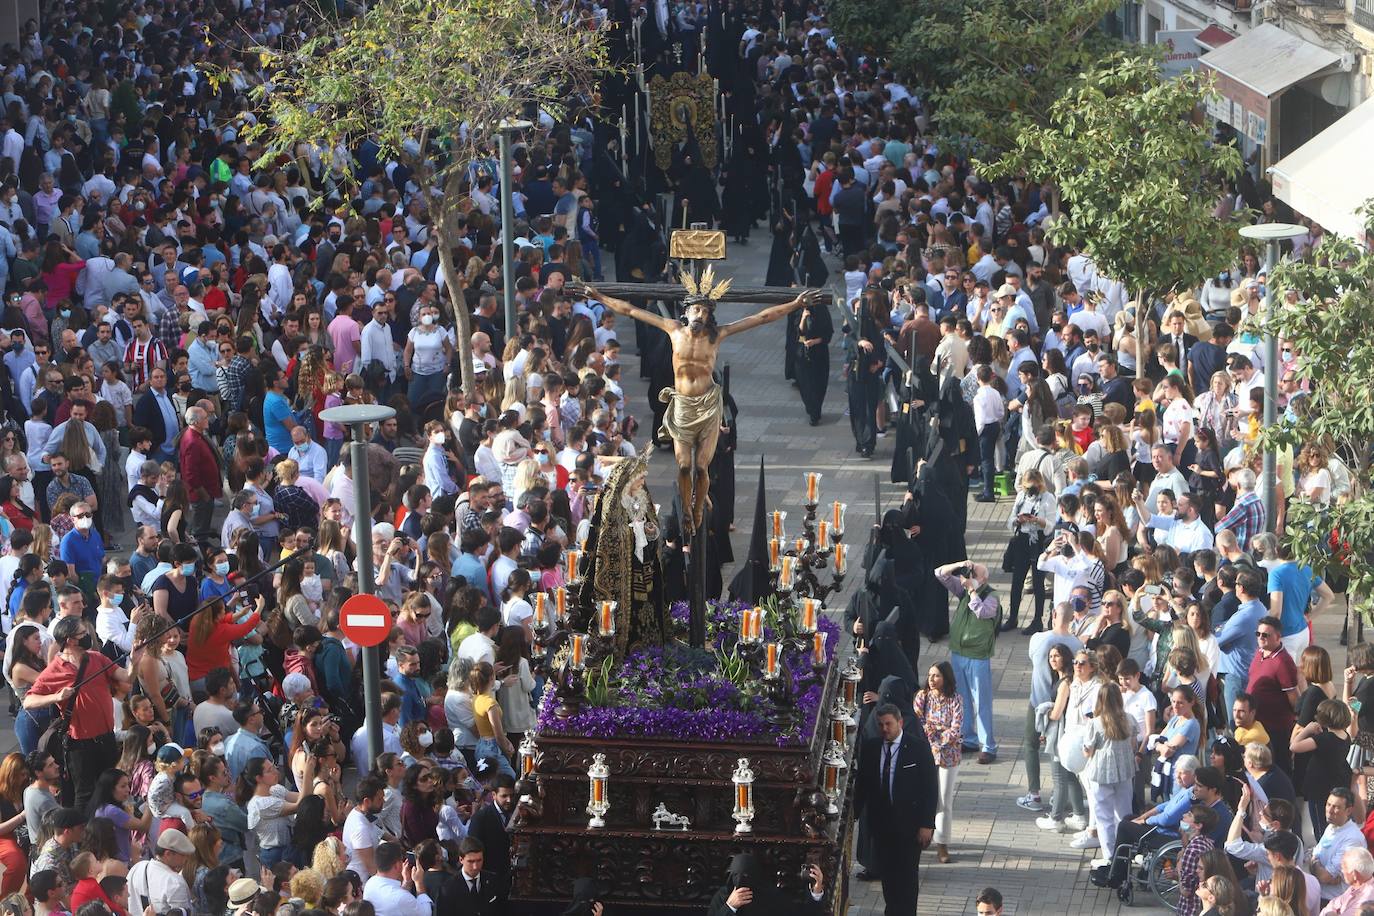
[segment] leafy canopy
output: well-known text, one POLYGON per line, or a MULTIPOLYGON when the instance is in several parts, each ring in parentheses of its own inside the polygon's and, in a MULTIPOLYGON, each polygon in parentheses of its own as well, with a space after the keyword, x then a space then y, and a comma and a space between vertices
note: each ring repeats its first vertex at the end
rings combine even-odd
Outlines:
POLYGON ((1296 559, 1324 576, 1336 571, 1341 562, 1347 562, 1351 583, 1348 591, 1367 618, 1374 614, 1368 597, 1374 594, 1374 499, 1369 487, 1369 449, 1374 440, 1374 272, 1374 254, 1349 239, 1328 235, 1308 261, 1280 260, 1269 281, 1280 291, 1272 319, 1266 322, 1266 329, 1292 343, 1297 354, 1295 375, 1311 389, 1304 407, 1280 414, 1280 423, 1262 431, 1260 443, 1265 448, 1290 446, 1296 451, 1309 442, 1333 446, 1352 466, 1352 499, 1323 510, 1296 499, 1290 502, 1286 520, 1286 537, 1296 559), (1339 550, 1333 553, 1329 534, 1339 531, 1339 550), (1300 291, 1303 300, 1287 301, 1286 290, 1300 291))
POLYGON ((1164 80, 1153 60, 1116 53, 1073 81, 1051 107, 1047 126, 1026 125, 1007 154, 996 161, 976 164, 980 173, 992 179, 1018 173, 1054 180, 1069 208, 1049 229, 1051 239, 1058 245, 1073 245, 1091 254, 1099 270, 1128 284, 1128 288, 1154 294, 1176 286, 1193 286, 1225 267, 1238 247, 1238 223, 1219 222, 1212 216, 1218 179, 1238 175, 1242 162, 1234 147, 1212 144, 1206 129, 1191 120, 1209 88, 1194 75, 1164 80))
POLYGON ((588 93, 606 61, 602 33, 562 20, 531 0, 381 0, 362 15, 288 50, 259 49, 271 79, 258 90, 264 110, 258 137, 266 146, 265 157, 294 154, 296 143, 313 143, 328 151, 370 139, 379 144, 383 157, 415 158, 426 138, 442 142, 451 155, 434 165, 440 181, 448 169, 462 171, 473 157, 492 146, 500 122, 519 119, 529 107, 538 106, 558 118, 574 95, 588 93))
MULTIPOLYGON (((293 48, 257 49, 270 79, 256 91, 262 115, 249 137, 265 144, 261 161, 296 156, 300 144, 314 145, 325 162, 348 171, 352 161, 335 154, 370 140, 378 145, 381 159, 397 159, 410 167, 431 220, 459 341, 469 340, 471 327, 452 253, 457 215, 471 204, 462 193, 469 163, 490 153, 502 122, 521 120, 529 109, 542 110, 559 120, 572 100, 591 97, 594 83, 607 63, 603 34, 531 0, 380 0, 365 13, 293 48)), ((476 390, 471 360, 461 363, 464 391, 476 390)))
POLYGON ((890 58, 901 77, 922 88, 932 104, 945 147, 1000 150, 1010 148, 1025 124, 1046 124, 1050 107, 1069 81, 1118 45, 1098 27, 1104 15, 1120 4, 1107 0, 1081 0, 1072 4, 1057 0, 923 0, 919 3, 872 0, 834 0, 829 11, 836 31, 849 44, 890 58))

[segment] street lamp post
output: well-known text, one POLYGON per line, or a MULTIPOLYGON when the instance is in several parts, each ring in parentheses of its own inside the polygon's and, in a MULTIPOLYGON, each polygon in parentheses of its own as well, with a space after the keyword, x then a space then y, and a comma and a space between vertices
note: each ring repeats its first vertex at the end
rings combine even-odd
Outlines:
POLYGON ((498 131, 498 150, 500 158, 500 191, 503 294, 505 333, 508 338, 513 335, 516 324, 514 293, 514 271, 513 262, 514 224, 512 190, 511 146, 510 139, 512 132, 532 128, 531 121, 502 121, 498 131))
MULTIPOLYGON (((1275 316, 1276 297, 1273 271, 1279 261, 1281 241, 1306 235, 1306 227, 1292 224, 1269 223, 1242 227, 1239 235, 1254 241, 1263 241, 1266 245, 1266 258, 1269 274, 1264 305, 1264 424, 1267 429, 1277 422, 1279 351, 1277 337, 1273 334, 1272 322, 1275 316)), ((1262 471, 1262 498, 1266 516, 1266 529, 1272 532, 1275 526, 1277 511, 1277 476, 1276 455, 1273 448, 1264 451, 1262 471)))
MULTIPOLYGON (((376 581, 372 557, 372 526, 365 426, 395 417, 396 410, 387 406, 371 404, 353 404, 327 408, 320 413, 321 420, 348 427, 352 433, 350 464, 355 498, 355 532, 357 548, 358 594, 374 594, 376 581)), ((383 751, 380 691, 380 647, 361 648, 363 664, 363 680, 367 743, 370 759, 375 761, 383 751)))

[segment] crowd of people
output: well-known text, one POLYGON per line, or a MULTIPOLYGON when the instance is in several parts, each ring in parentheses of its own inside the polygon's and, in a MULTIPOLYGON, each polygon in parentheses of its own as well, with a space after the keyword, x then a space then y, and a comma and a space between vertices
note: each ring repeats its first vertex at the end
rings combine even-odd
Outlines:
MULTIPOLYGON (((659 280, 666 264, 651 192, 744 241, 761 219, 775 228, 769 285, 844 283, 841 310, 802 308, 790 318, 785 365, 813 425, 822 422, 837 323, 856 452, 869 459, 889 441, 909 500, 883 517, 849 624, 865 652, 860 859, 902 916, 911 914, 920 846, 950 862, 958 767, 997 762, 992 683, 999 634, 1022 628, 1034 676, 1025 715, 1027 793, 1015 802, 1073 848, 1095 850, 1094 883, 1131 880, 1120 852, 1181 837, 1182 912, 1347 915, 1374 901, 1371 800, 1374 651, 1356 644, 1344 674, 1310 628, 1342 589, 1294 561, 1279 532, 1290 500, 1326 507, 1351 492, 1351 457, 1320 441, 1280 455, 1274 519, 1257 491, 1264 360, 1254 326, 1268 271, 1254 251, 1238 251, 1234 268, 1162 303, 1135 303, 1082 252, 1046 243, 1051 196, 1033 182, 988 183, 931 141, 923 103, 880 62, 843 50, 819 6, 733 11, 565 3, 568 15, 643 16, 647 36, 705 39, 727 117, 720 171, 709 173, 693 136, 654 181, 623 175, 608 128, 581 111, 515 144, 516 327, 502 317, 498 169, 474 163, 455 261, 472 337, 458 340, 427 214, 405 167, 362 141, 347 174, 315 152, 269 164, 243 135, 263 73, 210 34, 267 44, 320 27, 306 6, 273 2, 232 8, 152 0, 116 10, 90 3, 49 3, 0 63, 0 353, 0 628, 20 750, 0 761, 0 909, 15 916, 317 912, 375 916, 505 912, 517 748, 543 694, 532 654, 535 594, 562 585, 563 552, 585 526, 608 470, 645 447, 620 374, 621 333, 647 354, 656 338, 566 288, 614 266, 621 280, 659 280), (367 754, 357 648, 338 627, 364 549, 396 624, 383 648, 383 754, 367 754), (963 545, 969 489, 1006 512, 1005 594, 963 545), (346 429, 320 419, 325 407, 376 402, 397 415, 366 430, 368 478, 355 480, 346 429), (890 760, 929 760, 929 784, 900 799, 914 819, 898 828, 890 760), (371 544, 355 542, 355 488, 367 486, 375 512, 371 544), (950 640, 951 656, 917 678, 920 638, 950 640), (233 79, 212 80, 197 65, 236 61, 233 79), (1042 746, 1054 791, 1042 795, 1042 746)), ((1305 410, 1294 347, 1280 349, 1280 411, 1305 410)), ((1263 209, 1262 187, 1248 175, 1218 203, 1263 209)), ((594 889, 582 887, 573 911, 600 915, 594 889)), ((750 908, 737 882, 714 909, 750 908)), ((1001 894, 979 893, 977 913, 1001 913, 1001 894)))
MULTIPOLYGON (((866 647, 864 697, 871 711, 895 702, 927 739, 938 773, 932 837, 941 862, 949 861, 957 769, 972 754, 982 766, 998 760, 989 661, 1007 652, 1028 652, 1032 673, 1023 752, 1029 791, 1015 801, 1041 829, 1093 854, 1093 883, 1114 889, 1129 879, 1131 857, 1182 837, 1180 913, 1358 914, 1374 897, 1372 746, 1363 696, 1374 690, 1374 657, 1355 632, 1344 672, 1335 646, 1316 643, 1312 625, 1345 589, 1295 560, 1283 532, 1289 506, 1302 501, 1321 513, 1350 496, 1356 456, 1322 440, 1279 451, 1272 516, 1266 511, 1257 439, 1264 412, 1264 356, 1256 318, 1268 282, 1268 266, 1250 249, 1237 251, 1231 269, 1158 302, 1128 301, 1121 284, 1099 274, 1089 254, 1045 241, 1053 216, 1047 189, 1022 181, 991 184, 924 138, 921 106, 892 77, 865 96, 823 93, 803 130, 808 181, 792 198, 805 217, 791 235, 800 264, 808 230, 844 259, 847 410, 859 455, 870 459, 891 438, 894 481, 910 485, 907 502, 876 525, 865 585, 847 618, 866 647), (1000 577, 965 559, 963 503, 966 494, 1006 520, 1000 577), (950 659, 917 673, 922 636, 949 640, 950 659), (1019 630, 1029 643, 997 646, 997 636, 1019 630), (960 602, 951 617, 943 588, 960 602)), ((1293 417, 1310 408, 1295 343, 1279 346, 1277 411, 1293 417)), ((880 825, 860 823, 860 860, 891 896, 880 825)), ((1218 213, 1229 211, 1261 190, 1247 177, 1240 189, 1218 188, 1218 213)), ((1316 226, 1293 246, 1301 257, 1321 238, 1316 226)))

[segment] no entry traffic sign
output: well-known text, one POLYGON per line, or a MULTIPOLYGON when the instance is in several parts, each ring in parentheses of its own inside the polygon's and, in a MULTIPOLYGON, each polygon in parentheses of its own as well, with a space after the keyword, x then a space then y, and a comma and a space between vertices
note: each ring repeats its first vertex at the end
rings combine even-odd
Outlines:
POLYGON ((340 610, 340 626, 344 633, 356 644, 363 647, 370 647, 379 645, 387 639, 392 629, 392 621, 388 606, 379 598, 373 595, 357 594, 346 600, 340 610))

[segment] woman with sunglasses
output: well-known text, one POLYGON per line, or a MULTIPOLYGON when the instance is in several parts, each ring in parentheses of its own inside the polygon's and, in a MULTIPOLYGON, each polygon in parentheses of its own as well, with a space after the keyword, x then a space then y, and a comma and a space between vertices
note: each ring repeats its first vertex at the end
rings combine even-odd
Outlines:
POLYGON ((1070 750, 1072 746, 1061 741, 1066 725, 1065 718, 1075 677, 1075 654, 1069 642, 1057 642, 1049 649, 1048 660, 1055 697, 1052 707, 1045 719, 1045 726, 1041 732, 1052 761, 1053 802, 1049 813, 1035 820, 1037 827, 1059 833, 1087 827, 1086 799, 1081 784, 1067 766, 1068 760, 1060 755, 1060 749, 1070 750))
MULTIPOLYGON (((1059 741, 1059 756, 1063 766, 1073 776, 1069 791, 1079 793, 1085 800, 1088 816, 1080 832, 1076 834, 1070 844, 1073 849, 1089 849, 1098 846, 1096 815, 1092 798, 1088 791, 1088 783, 1083 774, 1089 761, 1083 750, 1088 742, 1088 730, 1103 682, 1099 674, 1099 665, 1096 653, 1087 649, 1081 649, 1074 655, 1073 674, 1063 712, 1063 724, 1059 741)), ((1075 827, 1074 819, 1065 819, 1066 826, 1075 827)))

